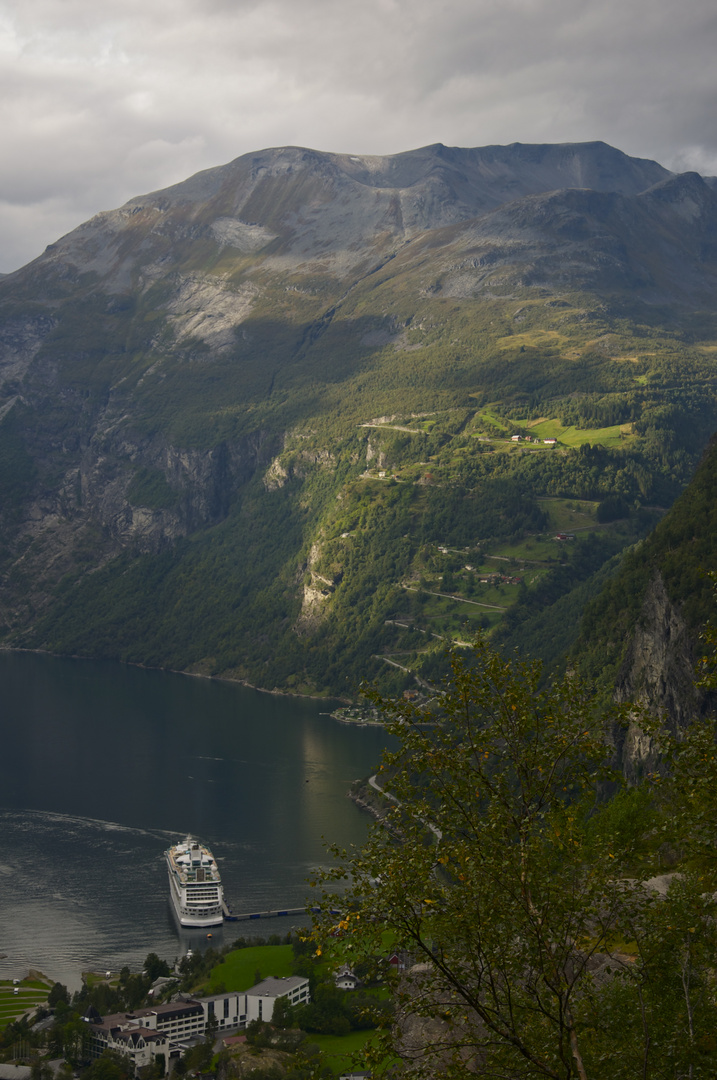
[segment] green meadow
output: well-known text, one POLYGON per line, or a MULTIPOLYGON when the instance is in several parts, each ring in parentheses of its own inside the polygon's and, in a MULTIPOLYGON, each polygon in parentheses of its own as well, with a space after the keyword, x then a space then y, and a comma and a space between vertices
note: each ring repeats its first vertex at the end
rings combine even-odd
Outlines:
POLYGON ((27 979, 21 981, 18 986, 18 994, 14 992, 16 988, 11 980, 0 980, 0 1029, 37 1007, 43 1005, 46 1001, 50 987, 48 983, 35 979, 27 979))
POLYGON ((291 945, 264 945, 235 950, 227 954, 223 961, 212 970, 208 985, 208 993, 217 993, 225 991, 244 991, 250 989, 257 982, 256 971, 260 972, 261 978, 272 977, 285 977, 292 974, 293 951, 291 945))

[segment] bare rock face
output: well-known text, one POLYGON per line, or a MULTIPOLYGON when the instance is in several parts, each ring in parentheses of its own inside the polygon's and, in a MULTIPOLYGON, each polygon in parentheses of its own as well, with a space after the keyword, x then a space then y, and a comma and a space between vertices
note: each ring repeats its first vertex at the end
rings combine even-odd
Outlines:
POLYGON ((102 430, 95 435, 77 463, 70 464, 55 491, 46 490, 26 505, 17 529, 19 557, 14 562, 16 583, 7 588, 0 604, 0 627, 12 628, 25 625, 51 603, 54 588, 63 576, 99 567, 128 548, 138 553, 157 554, 197 529, 223 521, 238 490, 269 461, 278 448, 278 438, 260 430, 242 439, 203 450, 174 447, 160 436, 148 437, 124 428, 111 434, 102 430), (151 476, 171 495, 170 506, 143 505, 142 490, 136 486, 137 475, 151 476))
POLYGON ((249 479, 256 469, 264 465, 275 448, 275 441, 259 432, 232 444, 223 443, 206 450, 179 448, 169 445, 160 437, 142 437, 124 429, 111 438, 95 438, 83 458, 80 475, 83 505, 93 519, 100 523, 104 531, 122 547, 132 544, 137 550, 155 552, 196 529, 223 519, 238 488, 249 479), (166 490, 174 495, 168 506, 143 505, 141 494, 132 498, 132 484, 139 470, 149 471, 166 484, 166 490))
POLYGON ((43 313, 12 318, 0 324, 0 385, 12 379, 16 381, 22 379, 44 340, 57 323, 51 315, 43 313))
POLYGON ((242 287, 233 290, 205 275, 196 274, 181 278, 174 296, 168 305, 169 321, 178 342, 197 338, 217 353, 231 349, 235 341, 235 330, 250 314, 254 300, 260 290, 254 285, 246 282, 242 287))
POLYGON ((296 631, 301 634, 309 634, 317 629, 327 614, 327 603, 333 594, 335 587, 335 582, 318 572, 316 568, 321 558, 321 549, 319 544, 315 543, 310 550, 307 567, 308 580, 304 582, 303 589, 301 610, 295 626, 296 631))
MULTIPOLYGON (((658 573, 648 588, 640 618, 616 684, 615 697, 616 703, 634 702, 661 718, 664 726, 675 735, 699 712, 700 700, 694 686, 694 657, 690 635, 686 623, 667 595, 662 576, 658 573)), ((634 780, 658 766, 659 758, 651 738, 641 730, 636 721, 632 721, 619 748, 622 764, 627 778, 634 780)))

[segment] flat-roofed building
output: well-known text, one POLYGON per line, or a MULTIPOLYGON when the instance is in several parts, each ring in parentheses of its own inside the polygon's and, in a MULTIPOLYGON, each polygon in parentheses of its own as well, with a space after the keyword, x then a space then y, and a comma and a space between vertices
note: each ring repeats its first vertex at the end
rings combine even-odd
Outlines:
POLYGON ((215 1021, 217 1032, 244 1029, 252 1019, 271 1020, 276 999, 285 996, 292 1005, 309 1003, 309 979, 291 975, 284 978, 267 978, 246 992, 227 992, 200 998, 187 998, 103 1017, 91 1006, 84 1016, 90 1030, 89 1057, 98 1058, 107 1049, 117 1050, 129 1056, 135 1065, 135 1070, 152 1063, 158 1054, 164 1054, 166 1064, 169 1058, 178 1056, 183 1048, 194 1039, 204 1036, 211 1021, 215 1021))
POLYGON ((291 976, 282 978, 266 978, 246 992, 246 1024, 257 1018, 266 1022, 271 1021, 276 1000, 280 997, 287 997, 291 1005, 306 1004, 310 1001, 309 986, 308 978, 297 976, 291 976))

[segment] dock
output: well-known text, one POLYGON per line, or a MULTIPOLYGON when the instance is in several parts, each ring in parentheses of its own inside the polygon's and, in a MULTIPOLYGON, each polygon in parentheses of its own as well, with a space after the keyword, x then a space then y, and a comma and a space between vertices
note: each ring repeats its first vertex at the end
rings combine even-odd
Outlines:
MULTIPOLYGON (((245 921, 286 916, 313 914, 318 914, 323 910, 319 907, 314 907, 308 908, 304 906, 279 909, 272 909, 263 911, 235 914, 228 907, 223 900, 222 904, 225 922, 245 921)), ((341 914, 338 910, 331 909, 330 914, 341 914)))

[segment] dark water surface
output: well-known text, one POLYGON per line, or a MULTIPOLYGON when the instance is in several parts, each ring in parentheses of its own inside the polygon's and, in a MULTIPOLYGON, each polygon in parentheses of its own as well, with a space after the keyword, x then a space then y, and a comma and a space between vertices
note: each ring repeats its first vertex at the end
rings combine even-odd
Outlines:
MULTIPOLYGON (((0 653, 0 955, 0 976, 23 975, 30 965, 77 988, 81 970, 137 966, 151 950, 170 960, 198 941, 178 931, 169 910, 164 848, 189 832, 210 845, 218 859, 228 902, 236 912, 303 905, 308 895, 306 880, 312 868, 328 861, 321 836, 344 845, 363 842, 367 819, 345 795, 350 781, 372 771, 387 740, 381 729, 363 730, 338 724, 325 714, 331 705, 263 694, 237 686, 108 663, 66 660, 31 654, 0 653)), ((229 943, 240 935, 283 933, 299 920, 290 918, 228 924, 214 934, 213 944, 229 943)))

